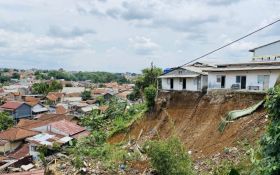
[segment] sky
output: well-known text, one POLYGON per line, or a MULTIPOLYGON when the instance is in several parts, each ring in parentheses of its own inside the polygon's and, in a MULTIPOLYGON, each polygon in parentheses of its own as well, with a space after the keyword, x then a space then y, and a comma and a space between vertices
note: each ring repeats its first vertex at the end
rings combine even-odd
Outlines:
MULTIPOLYGON (((0 67, 18 68, 27 69, 31 68, 44 69, 57 69, 62 68, 66 70, 79 71, 140 72, 144 68, 150 66, 151 62, 158 67, 165 68, 179 66, 214 49, 238 38, 254 30, 280 18, 280 0, 275 0, 0 0, 0 67)), ((214 64, 223 63, 245 62, 250 61, 252 54, 247 50, 280 39, 280 22, 227 48, 200 60, 202 62, 214 64)))

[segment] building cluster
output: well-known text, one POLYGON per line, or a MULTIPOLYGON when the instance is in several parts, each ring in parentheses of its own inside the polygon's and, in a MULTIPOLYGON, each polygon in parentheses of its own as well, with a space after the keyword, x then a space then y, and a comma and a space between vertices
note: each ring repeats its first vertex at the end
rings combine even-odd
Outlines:
POLYGON ((12 172, 17 171, 28 171, 35 168, 33 162, 39 159, 41 147, 46 147, 50 153, 58 147, 60 148, 84 137, 89 135, 90 133, 86 128, 79 125, 78 120, 79 118, 88 114, 93 110, 98 110, 104 113, 108 108, 108 102, 113 97, 123 101, 129 101, 126 96, 132 92, 134 84, 119 84, 115 82, 105 83, 98 87, 88 82, 60 82, 64 85, 71 83, 71 87, 64 86, 62 90, 51 92, 45 95, 39 94, 32 94, 32 84, 39 81, 35 80, 33 82, 23 83, 18 81, 6 86, 0 87, 0 97, 1 103, 0 108, 0 112, 4 112, 12 116, 15 122, 14 126, 6 130, 0 132, 0 174, 6 171, 12 172), (86 99, 82 97, 85 91, 90 92, 90 98, 86 99))
POLYGON ((164 74, 159 77, 161 80, 162 86, 162 90, 174 90, 181 91, 185 90, 190 91, 222 91, 226 90, 263 92, 275 85, 279 78, 280 72, 280 40, 274 42, 249 50, 254 54, 250 62, 226 64, 211 65, 198 62, 180 67, 165 70, 164 74))

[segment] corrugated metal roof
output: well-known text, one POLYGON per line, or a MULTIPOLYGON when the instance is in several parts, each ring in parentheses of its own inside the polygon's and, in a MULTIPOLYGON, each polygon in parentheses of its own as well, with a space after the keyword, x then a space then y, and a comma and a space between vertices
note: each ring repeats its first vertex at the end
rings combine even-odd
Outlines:
POLYGON ((164 75, 158 77, 160 78, 192 78, 197 77, 200 75, 198 74, 195 74, 191 75, 164 75))
POLYGON ((252 66, 250 67, 231 67, 217 68, 213 68, 205 70, 205 71, 210 72, 216 72, 231 71, 243 71, 258 70, 280 70, 280 66, 258 66, 252 67, 252 66))

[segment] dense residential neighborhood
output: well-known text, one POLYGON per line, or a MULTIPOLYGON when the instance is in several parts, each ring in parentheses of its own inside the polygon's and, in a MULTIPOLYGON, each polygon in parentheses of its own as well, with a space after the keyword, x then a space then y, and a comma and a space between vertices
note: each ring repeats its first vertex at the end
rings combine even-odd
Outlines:
MULTIPOLYGON (((128 99, 128 95, 133 91, 134 84, 121 84, 114 82, 95 84, 88 81, 78 81, 52 80, 36 79, 35 72, 31 70, 19 72, 19 79, 5 83, 0 89, 1 95, 1 104, 0 108, 1 112, 11 117, 13 121, 12 126, 7 129, 0 132, 0 172, 5 172, 7 168, 11 168, 15 171, 23 170, 24 165, 28 167, 24 170, 34 169, 34 161, 40 160, 40 153, 39 148, 44 147, 50 151, 50 155, 55 146, 60 147, 66 146, 80 139, 90 135, 90 130, 84 127, 79 124, 80 118, 90 114, 94 109, 103 113, 108 109, 109 102, 111 98, 116 98, 122 101, 133 103, 128 99), (62 88, 54 88, 53 91, 46 91, 47 93, 38 94, 34 88, 47 85, 51 86, 54 81, 62 88)), ((5 76, 13 75, 14 70, 9 70, 10 74, 5 74, 5 76)))

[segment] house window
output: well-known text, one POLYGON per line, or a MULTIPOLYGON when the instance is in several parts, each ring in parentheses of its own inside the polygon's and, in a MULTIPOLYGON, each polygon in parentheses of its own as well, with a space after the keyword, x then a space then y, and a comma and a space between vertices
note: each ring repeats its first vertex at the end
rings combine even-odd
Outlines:
POLYGON ((258 75, 257 78, 258 84, 263 84, 264 82, 264 75, 258 75))
POLYGON ((167 84, 170 84, 170 79, 167 79, 167 84))
POLYGON ((178 74, 182 74, 182 72, 184 71, 180 70, 179 69, 178 74))
POLYGON ((241 81, 241 76, 236 76, 236 83, 240 83, 241 81))
POLYGON ((197 83, 197 79, 195 77, 193 80, 193 85, 196 85, 197 83))
POLYGON ((217 75, 216 80, 217 83, 221 83, 221 75, 217 75))

